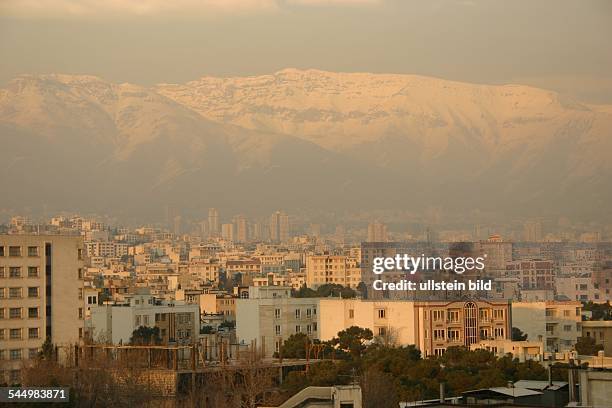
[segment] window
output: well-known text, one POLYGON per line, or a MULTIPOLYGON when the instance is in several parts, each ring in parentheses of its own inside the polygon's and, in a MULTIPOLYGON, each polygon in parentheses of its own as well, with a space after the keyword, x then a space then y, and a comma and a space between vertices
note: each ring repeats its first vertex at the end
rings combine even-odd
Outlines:
POLYGON ((378 309, 377 311, 377 315, 379 319, 385 319, 386 317, 386 310, 384 309, 378 309))
POLYGON ((5 310, 4 308, 0 308, 0 319, 4 319, 5 317, 5 310))
POLYGON ((445 353, 445 349, 441 348, 438 348, 434 349, 434 355, 437 356, 441 356, 445 353))
POLYGON ((481 322, 488 322, 490 319, 490 310, 488 309, 480 309, 479 312, 479 318, 481 322))
POLYGON ((494 312, 493 317, 494 315, 494 319, 503 319, 504 317, 504 310, 502 309, 495 309, 494 312))
POLYGON ((504 328, 502 327, 496 327, 494 330, 495 339, 496 338, 503 338, 504 336, 504 328))
POLYGON ((78 277, 78 279, 83 279, 83 270, 82 268, 78 268, 78 273, 77 271, 78 277))
POLYGON ((311 309, 309 308, 307 309, 306 310, 306 314, 307 318, 310 318, 312 313, 311 314, 311 309))
POLYGON ((5 253, 4 246, 0 246, 0 257, 6 256, 5 255, 5 253))
POLYGON ((378 335, 381 336, 387 335, 386 334, 386 327, 378 327, 378 335))
POLYGON ((83 258, 83 249, 79 248, 77 250, 77 256, 78 260, 82 260, 83 258))
POLYGON ((78 298, 79 300, 83 299, 83 290, 82 288, 78 288, 78 298))
POLYGON ((9 270, 9 278, 20 278, 21 276, 21 267, 10 267, 9 270))
POLYGON ((317 331, 317 324, 318 323, 314 322, 312 324, 312 329, 313 331, 317 331))
POLYGON ((30 266, 32 267, 28 267, 28 277, 31 278, 37 278, 39 275, 39 271, 38 267, 34 267, 30 266))
POLYGON ((39 338, 39 329, 37 328, 29 328, 28 331, 28 338, 31 339, 35 339, 39 338))
POLYGON ((9 311, 9 318, 12 319, 20 319, 21 317, 21 308, 10 308, 9 311))
POLYGON ((19 246, 10 246, 9 249, 9 256, 12 257, 21 257, 21 247, 19 246))
POLYGON ((22 337, 20 328, 13 328, 11 329, 10 330, 10 339, 13 340, 20 340, 22 337))
POLYGON ((11 349, 9 353, 10 359, 11 360, 18 360, 22 359, 22 353, 21 349, 11 349))
POLYGON ((141 325, 141 319, 140 315, 137 315, 135 318, 135 326, 138 327, 141 325))
POLYGON ((39 316, 39 309, 36 307, 29 307, 28 310, 28 318, 38 318, 39 316))
MULTIPOLYGON (((150 316, 147 315, 143 316, 143 324, 146 326, 150 325, 149 324, 149 317, 150 316)), ((79 313, 81 319, 82 317, 82 308, 79 308, 79 313)), ((182 321, 181 323, 183 323, 182 321)))
POLYGON ((296 325, 295 327, 295 331, 296 333, 300 333, 301 331, 301 327, 300 325, 296 325))
POLYGON ((441 329, 435 329, 437 330, 433 330, 433 339, 436 340, 444 340, 445 338, 445 330, 441 329))
POLYGON ((564 330, 565 332, 569 332, 572 331, 572 325, 564 325, 564 330))
POLYGON ((449 310, 448 313, 448 321, 451 323, 457 323, 459 320, 459 311, 457 310, 449 310))
POLYGON ((9 298, 14 299, 18 299, 22 297, 22 288, 18 287, 13 287, 9 288, 9 298))
POLYGON ((312 327, 310 324, 306 326, 307 330, 307 333, 310 334, 312 333, 312 327))
POLYGON ((274 314, 275 314, 275 318, 277 319, 281 317, 281 309, 276 308, 274 314))
POLYGON ((37 287, 28 287, 28 297, 31 298, 35 298, 39 296, 39 288, 37 287))
POLYGON ((460 339, 460 330, 458 329, 449 329, 448 332, 448 340, 451 341, 458 342, 460 339))
POLYGON ((82 339, 83 337, 83 328, 78 328, 78 335, 79 339, 82 339))
POLYGON ((434 310, 432 313, 432 317, 434 321, 443 321, 444 319, 444 311, 440 310, 434 310))
POLYGON ((349 317, 350 319, 354 319, 354 309, 349 309, 349 317))
POLYGON ((28 249, 28 257, 38 257, 38 247, 36 246, 29 246, 28 249))
POLYGON ((0 288, 0 299, 4 299, 5 297, 5 288, 0 288))
POLYGON ((0 340, 5 340, 5 329, 0 329, 0 340))
POLYGON ((300 319, 301 317, 301 311, 300 309, 296 309, 295 312, 295 317, 296 319, 300 319))
MULTIPOLYGON (((79 319, 83 319, 83 308, 78 308, 78 317, 79 319)), ((148 321, 144 324, 147 325, 148 321)), ((144 316, 147 317, 149 316, 144 316)))
POLYGON ((4 278, 6 277, 5 274, 5 268, 2 266, 0 266, 0 278, 4 278))
POLYGON ((28 350, 28 355, 29 359, 33 359, 37 357, 38 355, 39 350, 36 348, 31 348, 29 349, 28 350))
POLYGON ((278 336, 282 335, 281 334, 281 327, 280 325, 276 325, 275 328, 275 334, 278 336))

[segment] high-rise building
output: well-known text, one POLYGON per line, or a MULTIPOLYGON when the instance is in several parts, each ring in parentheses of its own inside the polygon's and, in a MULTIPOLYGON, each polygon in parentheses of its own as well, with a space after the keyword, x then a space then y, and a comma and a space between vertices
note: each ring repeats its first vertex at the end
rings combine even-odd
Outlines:
POLYGON ((227 224, 222 224, 221 233, 222 238, 226 240, 233 241, 234 239, 234 224, 226 223, 227 224))
POLYGON ((523 240, 527 242, 540 242, 542 239, 542 226, 541 222, 537 221, 533 221, 524 223, 523 240))
POLYGON ((384 224, 376 221, 368 224, 368 235, 367 242, 388 242, 387 226, 384 224))
POLYGON ((284 242, 288 241, 289 237, 289 216, 282 212, 278 211, 271 215, 270 222, 270 237, 271 241, 276 242, 284 242))
POLYGON ((217 209, 213 208, 209 208, 208 215, 208 228, 209 236, 217 236, 219 232, 219 217, 217 209))
POLYGON ((242 243, 247 242, 248 238, 248 230, 247 225, 248 225, 246 217, 243 215, 239 215, 234 218, 236 237, 236 242, 242 243))
POLYGON ((0 378, 0 382, 19 382, 22 361, 36 356, 46 338, 63 351, 69 352, 70 345, 78 343, 83 336, 84 319, 83 280, 83 266, 84 246, 82 238, 77 236, 43 235, 0 235, 0 363, 3 367, 0 372, 9 374, 7 379, 0 378))

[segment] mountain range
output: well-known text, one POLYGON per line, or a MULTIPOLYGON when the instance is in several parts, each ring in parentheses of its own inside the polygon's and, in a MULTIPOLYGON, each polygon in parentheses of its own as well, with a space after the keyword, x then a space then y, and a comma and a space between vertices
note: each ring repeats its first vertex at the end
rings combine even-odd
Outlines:
POLYGON ((127 217, 159 217, 165 205, 196 210, 212 206, 259 214, 282 208, 293 212, 400 209, 418 212, 432 207, 457 216, 472 211, 494 212, 500 216, 539 216, 555 214, 601 220, 610 218, 609 204, 612 198, 612 106, 588 105, 547 90, 519 85, 480 85, 412 75, 348 73, 287 69, 269 75, 227 78, 205 77, 183 84, 159 84, 151 87, 112 83, 90 75, 20 75, 0 90, 0 182, 4 186, 0 208, 40 207, 105 212, 127 217))

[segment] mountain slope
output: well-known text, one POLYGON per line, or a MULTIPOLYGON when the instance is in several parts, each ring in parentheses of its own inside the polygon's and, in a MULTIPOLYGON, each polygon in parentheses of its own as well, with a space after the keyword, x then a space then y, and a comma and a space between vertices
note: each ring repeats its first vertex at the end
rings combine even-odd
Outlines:
POLYGON ((610 217, 605 205, 612 197, 608 180, 612 177, 612 108, 591 106, 563 99, 553 92, 517 85, 495 86, 467 84, 409 75, 350 74, 315 71, 284 70, 271 75, 243 78, 204 78, 181 85, 163 84, 150 88, 127 84, 112 84, 95 77, 79 75, 19 76, 0 92, 0 136, 4 145, 0 152, 0 180, 6 191, 0 207, 40 206, 43 202, 54 208, 89 209, 159 218, 165 204, 196 210, 212 205, 242 211, 264 212, 279 208, 331 211, 347 209, 397 208, 420 211, 431 206, 459 214, 474 209, 521 215, 552 213, 593 217, 610 217))

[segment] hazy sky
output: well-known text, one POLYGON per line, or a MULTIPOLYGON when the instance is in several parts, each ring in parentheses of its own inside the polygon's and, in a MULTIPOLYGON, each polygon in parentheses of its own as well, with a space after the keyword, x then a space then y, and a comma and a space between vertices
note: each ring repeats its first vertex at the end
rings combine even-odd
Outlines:
POLYGON ((509 0, 505 1, 308 0, 0 0, 0 84, 22 73, 84 73, 97 75, 114 82, 131 82, 145 85, 162 82, 183 82, 206 75, 230 76, 269 73, 286 67, 313 68, 336 71, 357 71, 422 74, 467 81, 490 83, 520 82, 561 91, 587 101, 612 103, 612 1, 509 0))

